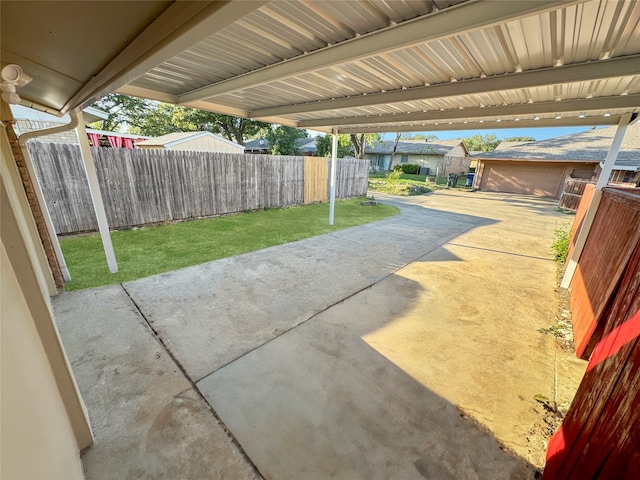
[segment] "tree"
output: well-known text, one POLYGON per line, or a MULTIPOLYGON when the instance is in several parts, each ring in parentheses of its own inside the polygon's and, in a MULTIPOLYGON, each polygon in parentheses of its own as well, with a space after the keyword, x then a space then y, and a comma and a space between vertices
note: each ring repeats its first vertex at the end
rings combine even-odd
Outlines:
MULTIPOLYGON (((316 137, 316 146, 318 156, 330 157, 332 153, 332 135, 325 135, 316 137)), ((343 158, 347 156, 353 155, 353 147, 347 134, 339 134, 338 139, 337 154, 338 158, 343 158)))
POLYGON ((106 121, 96 122, 92 125, 103 130, 114 131, 125 125, 130 133, 152 136, 159 136, 174 132, 191 131, 207 131, 222 135, 230 140, 243 145, 245 140, 258 134, 261 130, 269 127, 268 123, 216 113, 188 107, 150 101, 119 94, 111 94, 93 104, 94 107, 109 112, 109 117, 106 121))
POLYGON ((380 141, 380 134, 350 134, 350 138, 353 146, 354 154, 355 158, 360 159, 362 158, 365 152, 367 145, 372 146, 375 142, 380 141))
POLYGON ((187 117, 192 124, 196 125, 197 130, 204 130, 223 135, 228 139, 242 145, 246 139, 256 136, 261 131, 270 127, 269 123, 257 121, 255 120, 227 115, 196 109, 190 109, 187 117))
POLYGON ((271 153, 274 155, 294 155, 297 150, 296 140, 302 138, 306 138, 306 131, 302 129, 281 125, 267 129, 266 136, 271 145, 271 153))
POLYGON ((509 142, 529 142, 537 140, 533 137, 525 136, 515 136, 513 137, 509 137, 502 140, 502 141, 509 142))
POLYGON ((401 139, 406 140, 433 140, 437 139, 437 136, 433 134, 429 134, 427 135, 420 133, 416 134, 408 133, 404 133, 402 134, 401 135, 401 139))
POLYGON ((497 138, 495 134, 482 135, 476 134, 477 135, 470 136, 463 139, 468 150, 473 151, 479 151, 486 152, 494 150, 500 143, 501 141, 497 138))
POLYGON ((90 106, 108 113, 108 118, 89 124, 90 127, 109 131, 117 131, 123 126, 137 126, 154 107, 153 102, 117 93, 113 93, 104 97, 90 106))
POLYGON ((243 145, 246 139, 258 134, 261 130, 269 126, 268 123, 211 112, 182 106, 160 103, 132 130, 143 135, 158 136, 174 132, 187 131, 206 131, 222 135, 231 141, 243 145))

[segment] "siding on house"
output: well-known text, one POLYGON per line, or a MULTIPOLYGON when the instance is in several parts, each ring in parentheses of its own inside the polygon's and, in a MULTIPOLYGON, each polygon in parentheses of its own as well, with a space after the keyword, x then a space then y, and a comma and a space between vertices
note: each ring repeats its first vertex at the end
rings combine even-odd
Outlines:
POLYGON ((169 150, 192 151, 227 153, 244 153, 244 148, 243 146, 208 132, 177 132, 150 139, 136 143, 136 148, 147 149, 164 149, 169 150))
POLYGON ((397 143, 393 141, 380 141, 367 148, 364 157, 370 161, 372 170, 383 171, 392 170, 396 165, 413 164, 429 168, 431 175, 446 175, 450 173, 455 173, 459 174, 468 171, 472 159, 470 158, 462 140, 405 140, 397 143))

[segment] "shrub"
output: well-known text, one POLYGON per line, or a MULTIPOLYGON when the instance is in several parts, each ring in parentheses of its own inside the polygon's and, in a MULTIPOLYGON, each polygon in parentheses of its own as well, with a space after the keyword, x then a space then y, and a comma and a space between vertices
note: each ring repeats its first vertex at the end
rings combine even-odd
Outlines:
POLYGON ((418 174, 419 172, 419 165, 413 164, 405 164, 400 166, 402 170, 404 174, 418 174))
POLYGON ((569 248, 569 244, 571 233, 570 223, 567 223, 562 226, 556 229, 554 232, 555 239, 551 247, 554 252, 554 257, 557 262, 562 264, 566 262, 566 260, 569 248))
POLYGON ((400 179, 402 174, 402 169, 395 169, 387 175, 387 179, 391 181, 396 181, 400 179))

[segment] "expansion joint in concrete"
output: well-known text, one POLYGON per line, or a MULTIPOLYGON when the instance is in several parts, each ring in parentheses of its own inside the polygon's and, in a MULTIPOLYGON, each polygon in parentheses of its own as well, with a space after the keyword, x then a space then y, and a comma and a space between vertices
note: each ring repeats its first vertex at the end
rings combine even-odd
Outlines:
POLYGON ((196 384, 191 378, 184 367, 167 346, 163 340, 129 292, 121 282, 119 285, 127 296, 136 310, 152 333, 157 342, 159 343, 175 364, 196 393, 204 402, 211 413, 224 430, 231 440, 234 445, 260 478, 264 478, 257 466, 249 456, 235 436, 226 425, 218 414, 199 389, 196 384))
MULTIPOLYGON (((450 239, 444 241, 422 253, 405 263, 396 268, 372 283, 355 291, 339 300, 321 309, 299 323, 283 331, 278 335, 251 349, 239 356, 222 365, 214 371, 205 375, 200 379, 195 382, 198 383, 217 371, 222 369, 238 360, 263 347, 269 344, 280 337, 312 320, 328 310, 371 288, 395 274, 399 271, 439 248, 448 243, 450 239)), ((476 227, 473 225, 458 234, 463 234, 476 227)))

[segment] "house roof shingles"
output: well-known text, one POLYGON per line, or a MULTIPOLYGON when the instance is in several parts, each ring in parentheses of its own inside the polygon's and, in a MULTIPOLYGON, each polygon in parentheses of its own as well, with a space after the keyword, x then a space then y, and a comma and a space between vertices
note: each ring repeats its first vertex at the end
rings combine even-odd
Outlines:
MULTIPOLYGON (((395 153, 400 154, 446 155, 454 148, 460 144, 465 145, 461 139, 455 140, 437 140, 433 141, 415 140, 409 140, 399 141, 395 153)), ((392 153, 395 142, 394 140, 387 141, 375 142, 373 146, 365 148, 365 153, 392 153)))
MULTIPOLYGON (((605 128, 590 130, 586 132, 558 137, 546 140, 525 143, 475 155, 480 158, 489 160, 498 159, 554 161, 584 161, 603 162, 606 158, 617 127, 613 126, 605 128)), ((616 167, 640 167, 640 124, 637 123, 628 127, 616 161, 616 167)))

